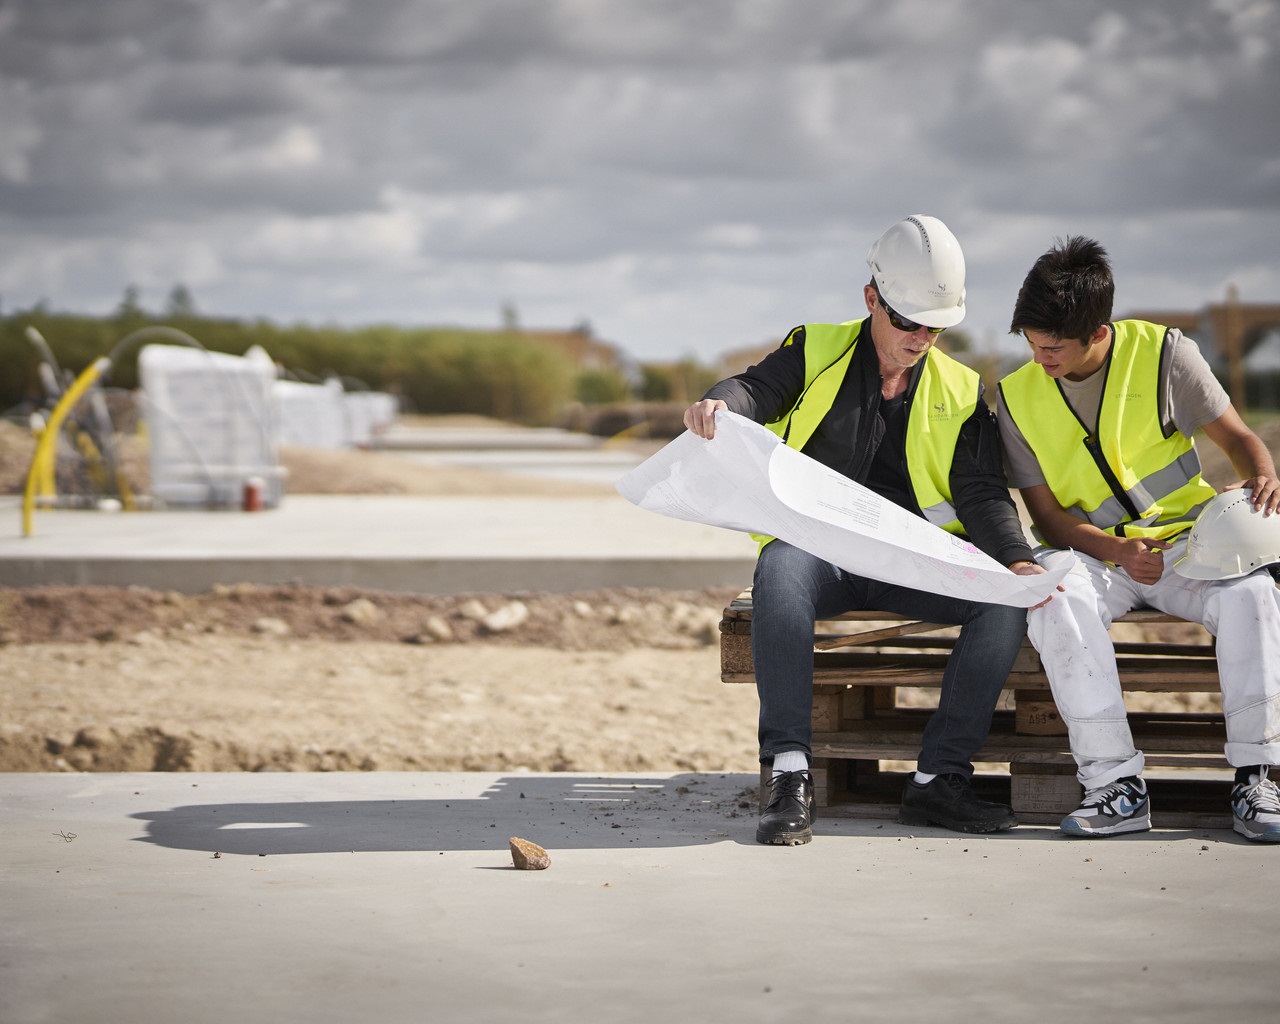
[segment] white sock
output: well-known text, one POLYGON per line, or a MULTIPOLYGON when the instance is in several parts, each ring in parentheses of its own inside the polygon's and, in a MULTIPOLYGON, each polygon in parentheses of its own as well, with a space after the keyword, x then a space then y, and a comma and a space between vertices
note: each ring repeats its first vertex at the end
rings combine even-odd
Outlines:
POLYGON ((914 773, 914 781, 919 784, 926 785, 938 776, 937 775, 922 772, 918 770, 914 773))
POLYGON ((808 770, 808 760, 806 754, 802 751, 785 751, 774 756, 772 776, 775 777, 785 772, 800 771, 808 770))

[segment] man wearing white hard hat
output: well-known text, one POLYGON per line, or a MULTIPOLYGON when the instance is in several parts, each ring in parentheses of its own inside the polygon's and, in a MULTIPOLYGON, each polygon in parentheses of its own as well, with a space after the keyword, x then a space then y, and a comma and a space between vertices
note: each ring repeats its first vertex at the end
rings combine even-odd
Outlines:
MULTIPOLYGON (((726 409, 765 424, 793 447, 954 534, 966 535, 989 556, 1025 575, 1043 571, 1034 563, 1005 480, 994 418, 984 401, 978 374, 934 348, 939 334, 964 319, 965 267, 959 243, 940 219, 918 214, 892 225, 869 252, 870 281, 862 288, 865 316, 842 324, 806 324, 792 330, 781 346, 756 365, 715 385, 683 414, 685 426, 704 439, 714 436, 716 412, 726 409)), ((944 672, 938 708, 926 727, 916 773, 907 783, 898 819, 906 824, 934 824, 964 832, 985 833, 1017 825, 1010 807, 977 799, 972 790, 973 757, 986 741, 995 705, 1024 635, 1025 610, 969 601, 858 577, 779 539, 763 538, 753 582, 752 653, 760 703, 759 730, 760 760, 773 766, 769 797, 755 834, 760 843, 794 846, 811 841, 814 812, 811 773, 814 621, 860 608, 896 613, 962 627, 944 672)))
POLYGON ((1108 255, 1096 241, 1072 236, 1042 255, 1025 277, 1010 324, 1030 345, 1032 360, 1001 381, 997 410, 1011 484, 1019 489, 1036 527, 1037 557, 1048 567, 1060 559, 1076 559, 1061 595, 1028 615, 1028 633, 1043 662, 1059 710, 1066 724, 1084 800, 1059 826, 1069 836, 1105 836, 1150 829, 1150 800, 1142 773, 1145 762, 1130 733, 1108 626, 1129 609, 1151 607, 1204 625, 1214 636, 1227 732, 1226 759, 1237 770, 1230 798, 1235 830, 1253 841, 1280 842, 1280 792, 1268 771, 1280 762, 1280 593, 1265 566, 1280 558, 1280 487, 1272 454, 1242 420, 1191 339, 1175 329, 1139 321, 1111 321, 1114 282, 1108 255), (1222 449, 1241 478, 1218 495, 1202 476, 1192 434, 1199 428, 1222 449))

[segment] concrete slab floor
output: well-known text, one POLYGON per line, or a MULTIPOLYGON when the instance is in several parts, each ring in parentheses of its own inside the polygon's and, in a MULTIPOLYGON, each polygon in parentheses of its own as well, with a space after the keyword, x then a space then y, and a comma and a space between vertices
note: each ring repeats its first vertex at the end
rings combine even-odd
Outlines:
POLYGON ((302 495, 288 497, 280 508, 256 513, 193 510, 114 513, 55 509, 36 513, 33 536, 21 536, 20 498, 0 496, 0 586, 77 585, 137 586, 197 593, 221 583, 281 584, 295 582, 318 586, 356 586, 421 593, 539 590, 562 592, 618 586, 682 588, 750 584, 756 547, 746 534, 667 518, 637 508, 618 496, 582 499, 504 499, 302 495))
POLYGON ((1267 874, 1280 851, 1252 845, 1227 830, 1166 831, 1088 842, 1034 826, 982 838, 866 820, 820 820, 811 846, 770 848, 754 843, 753 776, 693 774, 197 774, 8 775, 0 779, 0 1019, 9 1024, 41 1022, 412 1021, 630 1022, 675 1021, 1132 1021, 1275 1020, 1274 898, 1267 874), (547 847, 553 866, 538 873, 514 870, 506 843, 513 834, 547 847))

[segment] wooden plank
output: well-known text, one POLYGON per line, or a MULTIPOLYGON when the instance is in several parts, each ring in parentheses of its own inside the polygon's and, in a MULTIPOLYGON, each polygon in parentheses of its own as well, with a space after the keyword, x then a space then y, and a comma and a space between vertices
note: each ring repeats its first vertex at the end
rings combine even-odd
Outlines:
MULTIPOLYGON (((868 659, 845 661, 833 664, 825 660, 815 661, 814 680, 825 685, 873 686, 892 685, 923 687, 940 687, 947 658, 930 656, 916 659, 868 659)), ((1206 665, 1190 667, 1183 664, 1163 663, 1133 663, 1123 659, 1118 662, 1122 689, 1134 692, 1195 692, 1216 693, 1219 689, 1216 667, 1206 665)), ((1049 692, 1048 678, 1039 672, 1011 672, 1004 689, 1025 689, 1049 692)), ((740 673, 738 681, 754 682, 754 673, 740 673)))
POLYGON ((814 694, 812 714, 812 726, 815 731, 837 731, 841 728, 842 718, 841 710, 842 698, 840 693, 823 693, 819 692, 814 694))
MULTIPOLYGON (((814 685, 826 687, 872 687, 899 686, 930 689, 941 687, 943 665, 901 666, 886 669, 834 667, 816 665, 814 672, 814 685)), ((1174 670, 1150 666, 1140 671, 1129 669, 1120 677, 1124 692, 1147 693, 1174 693, 1183 692, 1216 694, 1219 690, 1217 672, 1174 670)), ((1047 679, 1042 673, 1011 672, 1004 688, 1005 692, 1020 690, 1034 691, 1047 695, 1051 692, 1047 679)), ((754 671, 722 669, 721 680, 724 684, 755 685, 754 671)))
POLYGON ((833 637, 816 641, 814 645, 815 649, 823 651, 856 644, 870 645, 880 641, 915 633, 930 632, 944 627, 946 625, 920 621, 906 622, 893 626, 842 636, 833 637))
MULTIPOLYGON (((1219 721, 1153 721, 1146 716, 1130 715, 1135 745, 1145 753, 1152 765, 1170 757, 1177 765, 1209 767, 1220 765, 1226 732, 1219 721), (1202 756, 1203 761, 1189 755, 1202 756)), ((814 733, 812 746, 814 756, 843 759, 914 760, 918 757, 922 730, 914 721, 888 720, 870 720, 859 728, 830 733, 814 733)), ((995 725, 973 760, 984 762, 1008 762, 1017 756, 1037 752, 1070 755, 1065 736, 1014 734, 1006 724, 1000 729, 995 725)))
MULTIPOLYGON (((1183 752, 1155 752, 1144 749, 1144 759, 1148 768, 1195 769, 1231 769, 1220 748, 1216 753, 1204 752, 1193 753, 1183 752)), ((1011 763, 1027 766, 1036 765, 1049 766, 1068 770, 1074 776, 1076 767, 1074 759, 1068 754, 1060 752, 1038 751, 1026 751, 1016 754, 1011 763)))
MULTIPOLYGON (((1220 746, 1225 742, 1225 726, 1222 714, 1211 712, 1179 712, 1133 711, 1127 717, 1136 742, 1141 747, 1141 738, 1159 743, 1171 738, 1213 736, 1220 746)), ((919 735, 935 710, 930 707, 897 707, 881 712, 852 730, 845 730, 838 734, 819 733, 824 738, 834 735, 883 733, 888 734, 919 735)), ((1066 753, 1068 749, 1065 738, 1050 736, 1021 736, 1016 733, 1016 711, 1000 707, 994 712, 990 731, 993 736, 1024 741, 1028 751, 1059 750, 1066 753)))
POLYGON ((1026 690, 1017 690, 1015 694, 1015 710, 1016 732, 1020 734, 1059 735, 1067 735, 1067 726, 1052 699, 1036 699, 1040 691, 1026 690))
MULTIPOLYGON (((1153 826, 1158 829, 1231 829, 1231 815, 1222 792, 1222 785, 1208 782, 1170 783, 1152 780, 1153 826)), ((837 799, 819 806, 816 827, 820 830, 823 819, 862 819, 896 821, 905 775, 902 782, 879 791, 858 787, 844 799, 837 799)), ((1026 797, 1015 796, 1011 786, 1003 795, 999 791, 985 795, 983 799, 997 799, 1014 807, 1019 825, 1057 826, 1063 817, 1078 805, 1078 800, 1069 799, 1050 810, 1037 810, 1017 805, 1026 802, 1026 797)))
MULTIPOLYGON (((926 666, 940 670, 946 667, 950 653, 917 652, 896 650, 876 651, 846 650, 815 652, 813 664, 827 668, 846 668, 852 670, 891 670, 899 668, 906 670, 926 666)), ((1182 676, 1194 675, 1206 679, 1217 677, 1216 661, 1205 657, 1168 656, 1164 657, 1132 656, 1119 651, 1115 660, 1119 673, 1151 673, 1161 671, 1170 671, 1182 676)), ((1037 660, 1034 671, 1043 671, 1037 660)))
MULTIPOLYGON (((815 651, 826 651, 852 645, 852 639, 866 637, 874 638, 864 646, 874 647, 874 652, 856 652, 861 653, 883 653, 900 650, 910 653, 922 650, 950 651, 957 637, 951 636, 926 636, 916 635, 931 629, 956 629, 929 623, 906 623, 901 626, 846 636, 815 633, 815 651), (913 630, 912 625, 921 627, 913 630)), ((1211 659, 1216 657, 1216 650, 1213 645, 1152 641, 1126 641, 1113 639, 1113 649, 1118 656, 1165 658, 1211 659)), ((1038 663, 1040 657, 1029 641, 1024 640, 1020 652, 1028 654, 1038 663)), ((750 629, 732 635, 750 637, 750 629)))
MULTIPOLYGON (((828 669, 819 667, 814 670, 815 685, 825 687, 875 687, 898 686, 926 689, 941 688, 941 669, 916 670, 856 671, 845 669, 828 669)), ((1134 693, 1218 693, 1217 673, 1210 676, 1192 674, 1166 675, 1158 669, 1140 673, 1130 673, 1121 679, 1123 691, 1134 693)), ((1019 690, 1033 691, 1049 695, 1050 689, 1047 679, 1041 675, 1011 674, 1004 689, 1006 693, 1019 690)), ((753 671, 722 671, 721 682, 733 685, 754 685, 756 681, 753 671)))
MULTIPOLYGON (((1185 620, 1173 615, 1151 608, 1143 608, 1128 612, 1115 621, 1119 624, 1127 623, 1138 625, 1165 624, 1186 624, 1185 620)), ((873 610, 853 610, 821 621, 863 621, 906 622, 919 621, 910 617, 888 612, 873 610)), ((729 619, 750 620, 752 612, 751 588, 747 588, 731 601, 724 611, 725 617, 729 619)))

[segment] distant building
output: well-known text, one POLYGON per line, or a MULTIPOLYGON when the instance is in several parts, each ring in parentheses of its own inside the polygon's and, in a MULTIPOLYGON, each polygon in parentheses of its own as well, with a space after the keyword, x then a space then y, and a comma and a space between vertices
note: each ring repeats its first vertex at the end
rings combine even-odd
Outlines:
POLYGON ((1270 331, 1256 344, 1251 348, 1244 360, 1245 369, 1247 373, 1280 373, 1280 327, 1270 331))
POLYGON ((1140 310, 1127 313, 1119 319, 1137 319, 1177 328, 1197 341, 1203 354, 1215 371, 1227 379, 1228 389, 1237 408, 1245 408, 1245 376, 1247 372, 1268 369, 1268 351, 1275 346, 1274 336, 1280 331, 1280 304, 1240 303, 1237 289, 1231 284, 1222 303, 1212 303, 1195 312, 1179 312, 1140 310))
POLYGON ((1270 333, 1280 328, 1280 304, 1240 303, 1235 287, 1229 286, 1225 302, 1209 304, 1198 311, 1182 312, 1139 310, 1126 313, 1121 319, 1138 319, 1178 328, 1198 342, 1206 358, 1216 365, 1225 366, 1234 352, 1245 358, 1270 333))

